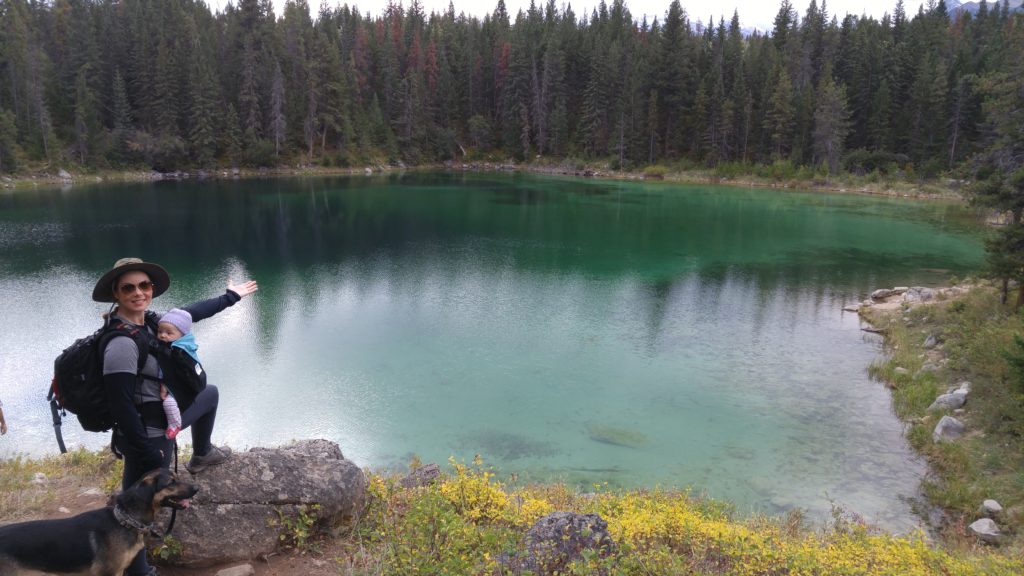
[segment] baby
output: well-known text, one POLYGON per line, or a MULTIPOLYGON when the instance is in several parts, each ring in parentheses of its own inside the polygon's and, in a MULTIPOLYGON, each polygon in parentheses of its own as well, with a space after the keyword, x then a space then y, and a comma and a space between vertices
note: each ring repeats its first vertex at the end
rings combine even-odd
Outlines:
MULTIPOLYGON (((192 318, 189 312, 176 308, 164 314, 159 320, 158 325, 157 338, 163 342, 168 343, 173 347, 181 348, 198 363, 198 358, 196 353, 198 346, 191 331, 192 318)), ((160 393, 164 410, 167 420, 166 438, 174 439, 181 428, 182 421, 179 407, 174 397, 163 383, 160 384, 160 393)))

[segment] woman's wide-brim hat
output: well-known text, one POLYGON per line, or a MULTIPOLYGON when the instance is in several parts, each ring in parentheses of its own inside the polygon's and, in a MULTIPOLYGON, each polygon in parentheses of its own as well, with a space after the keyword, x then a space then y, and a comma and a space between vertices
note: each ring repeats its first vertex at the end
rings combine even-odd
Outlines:
POLYGON ((131 271, 141 271, 147 274, 154 285, 153 290, 153 298, 159 296, 169 288, 170 278, 166 270, 159 265, 145 262, 138 258, 121 258, 114 263, 113 268, 102 276, 97 282, 92 293, 92 299, 97 302, 115 302, 114 293, 114 284, 121 275, 131 271))

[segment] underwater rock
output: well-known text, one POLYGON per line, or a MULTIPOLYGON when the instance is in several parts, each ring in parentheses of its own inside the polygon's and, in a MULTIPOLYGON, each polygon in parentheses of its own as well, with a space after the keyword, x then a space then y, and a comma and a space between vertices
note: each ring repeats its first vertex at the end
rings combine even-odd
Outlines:
POLYGON ((495 430, 480 430, 460 436, 459 443, 464 452, 481 454, 486 459, 491 458, 504 461, 518 460, 524 458, 550 457, 556 455, 558 451, 553 443, 534 439, 523 435, 495 430))
POLYGON ((637 431, 611 426, 595 424, 591 424, 587 426, 586 431, 591 440, 612 445, 631 448, 639 448, 645 445, 649 442, 648 438, 643 434, 637 431))

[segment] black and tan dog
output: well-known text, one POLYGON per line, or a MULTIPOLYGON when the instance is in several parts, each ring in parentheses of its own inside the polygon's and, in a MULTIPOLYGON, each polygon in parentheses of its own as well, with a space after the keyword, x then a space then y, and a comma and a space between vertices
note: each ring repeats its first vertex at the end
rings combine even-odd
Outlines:
POLYGON ((114 506, 90 511, 65 519, 43 520, 12 524, 0 527, 0 576, 13 576, 28 572, 40 572, 97 576, 120 576, 133 558, 144 545, 144 535, 154 532, 155 513, 162 507, 185 509, 189 504, 189 500, 198 490, 198 486, 179 481, 174 473, 162 468, 148 473, 130 488, 117 496, 114 506))

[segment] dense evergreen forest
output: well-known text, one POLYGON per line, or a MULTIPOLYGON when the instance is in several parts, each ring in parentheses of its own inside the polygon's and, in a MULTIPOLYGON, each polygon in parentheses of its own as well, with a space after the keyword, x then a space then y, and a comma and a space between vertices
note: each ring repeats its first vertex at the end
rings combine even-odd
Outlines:
POLYGON ((1020 166, 1021 135, 1008 116, 1020 115, 1024 51, 1024 17, 998 2, 951 19, 942 0, 907 16, 901 0, 883 18, 832 15, 812 0, 803 15, 783 0, 770 33, 742 34, 740 16, 701 23, 673 0, 662 19, 635 21, 622 0, 580 15, 551 1, 510 16, 502 0, 482 20, 455 11, 425 14, 416 0, 406 7, 397 2, 377 16, 362 14, 355 7, 322 5, 313 17, 306 0, 290 0, 276 17, 270 0, 241 0, 216 14, 198 0, 2 0, 0 10, 0 170, 12 171, 23 165, 169 169, 309 163, 352 166, 377 162, 427 163, 452 159, 566 157, 607 161, 616 169, 676 161, 697 166, 781 163, 829 171, 893 171, 927 177, 966 167, 974 172, 1020 166))

